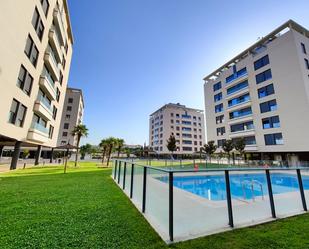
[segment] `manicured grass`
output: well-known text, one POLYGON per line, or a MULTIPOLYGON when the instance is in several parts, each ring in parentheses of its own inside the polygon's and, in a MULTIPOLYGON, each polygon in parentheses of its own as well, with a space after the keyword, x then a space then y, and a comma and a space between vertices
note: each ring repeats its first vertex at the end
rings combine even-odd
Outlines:
MULTIPOLYGON (((0 248, 118 248, 169 248, 165 244, 148 224, 110 177, 112 170, 99 168, 93 163, 81 163, 79 168, 70 167, 67 174, 63 175, 63 168, 59 166, 21 170, 0 175, 0 248)), ((171 245, 170 248, 209 248, 214 249, 233 248, 252 248, 256 249, 263 248, 288 248, 309 249, 309 214, 296 217, 250 228, 246 228, 185 242, 171 245)))

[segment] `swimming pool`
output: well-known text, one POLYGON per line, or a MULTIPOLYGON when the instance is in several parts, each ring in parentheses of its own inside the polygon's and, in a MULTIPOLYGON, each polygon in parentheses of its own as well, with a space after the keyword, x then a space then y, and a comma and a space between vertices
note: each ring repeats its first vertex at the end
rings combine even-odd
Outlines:
MULTIPOLYGON (((207 175, 185 176, 174 176, 173 185, 176 187, 213 201, 226 200, 226 190, 225 177, 222 173, 221 175, 207 175)), ((268 191, 266 175, 262 173, 250 173, 248 174, 230 174, 230 181, 231 195, 233 199, 238 199, 249 200, 268 195, 268 191)), ((280 173, 271 173, 271 178, 273 194, 285 193, 299 191, 297 175, 280 173)), ((309 190, 309 176, 302 176, 304 190, 309 190)), ((168 178, 164 177, 160 177, 159 180, 168 183, 168 178)))

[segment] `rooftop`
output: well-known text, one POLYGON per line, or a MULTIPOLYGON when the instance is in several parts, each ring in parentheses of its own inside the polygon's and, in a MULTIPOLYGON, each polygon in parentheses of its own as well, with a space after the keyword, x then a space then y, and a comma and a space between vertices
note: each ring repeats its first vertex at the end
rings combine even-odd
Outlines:
POLYGON ((191 108, 184 106, 186 105, 182 105, 179 103, 170 103, 166 104, 150 115, 151 116, 157 113, 158 112, 162 111, 167 108, 178 108, 186 110, 197 111, 195 112, 203 113, 204 111, 199 109, 191 108))

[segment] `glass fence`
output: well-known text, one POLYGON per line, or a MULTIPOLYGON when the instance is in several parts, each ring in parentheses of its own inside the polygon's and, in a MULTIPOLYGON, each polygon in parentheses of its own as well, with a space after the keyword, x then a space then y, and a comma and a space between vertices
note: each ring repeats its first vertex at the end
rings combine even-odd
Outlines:
POLYGON ((148 221, 163 239, 168 242, 185 240, 200 236, 229 230, 234 227, 242 227, 260 223, 301 213, 307 210, 309 198, 309 168, 303 167, 287 167, 280 165, 263 167, 217 168, 196 167, 198 160, 196 162, 184 161, 170 165, 164 161, 158 167, 158 161, 141 165, 142 161, 114 160, 112 177, 130 198, 137 208, 143 213, 148 221))

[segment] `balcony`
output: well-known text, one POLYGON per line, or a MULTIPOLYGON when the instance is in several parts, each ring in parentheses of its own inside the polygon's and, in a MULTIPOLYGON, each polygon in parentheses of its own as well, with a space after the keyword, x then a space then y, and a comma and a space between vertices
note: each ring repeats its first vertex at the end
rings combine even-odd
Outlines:
POLYGON ((34 107, 34 111, 41 114, 42 116, 48 120, 51 120, 53 116, 53 114, 51 106, 45 98, 41 96, 39 96, 38 100, 36 100, 34 107))
POLYGON ((56 53, 55 54, 57 57, 59 62, 62 58, 62 52, 60 43, 56 29, 53 25, 49 32, 49 39, 52 45, 55 49, 56 53))
POLYGON ((39 83, 42 88, 47 95, 53 100, 56 100, 56 95, 55 84, 53 80, 44 67, 39 83))
POLYGON ((66 34, 63 22, 61 16, 60 10, 57 8, 55 8, 53 14, 53 16, 55 23, 57 26, 60 32, 59 31, 60 35, 60 37, 59 35, 61 45, 65 45, 66 41, 66 34))
POLYGON ((48 129, 40 124, 36 123, 32 123, 32 124, 29 130, 27 135, 27 139, 30 140, 41 143, 46 143, 48 140, 48 129))
POLYGON ((246 129, 244 130, 235 132, 231 132, 229 135, 230 140, 231 139, 239 137, 250 136, 254 136, 255 134, 255 129, 246 129))
POLYGON ((50 71, 57 80, 59 80, 60 74, 59 66, 54 54, 54 53, 51 47, 49 45, 46 51, 44 56, 44 60, 46 63, 46 64, 50 71))

